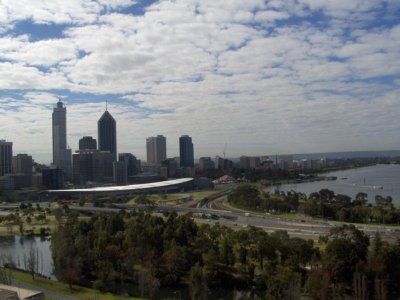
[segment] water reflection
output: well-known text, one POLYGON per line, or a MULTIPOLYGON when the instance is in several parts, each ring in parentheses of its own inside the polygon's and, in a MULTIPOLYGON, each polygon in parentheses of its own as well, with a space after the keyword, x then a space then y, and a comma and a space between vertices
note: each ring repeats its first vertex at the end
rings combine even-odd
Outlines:
POLYGON ((53 268, 53 263, 50 248, 51 243, 50 238, 32 236, 34 237, 14 236, 0 236, 0 256, 7 260, 11 259, 18 269, 28 270, 28 260, 30 255, 34 254, 37 260, 37 270, 39 274, 55 279, 54 275, 52 274, 53 268))

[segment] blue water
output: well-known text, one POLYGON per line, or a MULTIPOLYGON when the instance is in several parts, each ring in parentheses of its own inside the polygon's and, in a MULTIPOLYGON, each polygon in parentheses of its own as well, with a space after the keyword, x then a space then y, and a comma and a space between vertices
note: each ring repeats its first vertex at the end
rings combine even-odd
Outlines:
POLYGON ((272 192, 276 189, 287 192, 288 191, 294 191, 304 193, 308 195, 313 192, 317 192, 322 189, 325 188, 332 190, 337 194, 344 194, 354 198, 358 192, 363 192, 368 194, 368 201, 374 204, 376 195, 387 196, 391 196, 393 199, 393 203, 400 204, 400 165, 390 164, 392 165, 379 165, 333 172, 322 174, 328 176, 336 176, 338 179, 334 181, 322 181, 291 184, 285 184, 265 189, 269 192, 272 192))

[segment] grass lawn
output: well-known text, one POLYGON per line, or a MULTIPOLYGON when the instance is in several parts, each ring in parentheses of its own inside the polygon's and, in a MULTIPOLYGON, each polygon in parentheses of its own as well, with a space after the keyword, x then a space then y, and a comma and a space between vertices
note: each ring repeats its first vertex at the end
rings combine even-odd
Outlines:
POLYGON ((281 214, 271 214, 271 216, 276 217, 289 219, 296 220, 313 220, 313 218, 309 216, 303 214, 291 213, 283 213, 281 214))
MULTIPOLYGON (((294 220, 313 220, 313 218, 309 216, 303 215, 305 214, 289 213, 282 213, 278 214, 271 214, 267 216, 294 220)), ((227 207, 233 209, 239 210, 245 212, 249 212, 258 215, 262 216, 266 216, 266 213, 261 211, 254 210, 237 207, 228 202, 228 200, 226 200, 222 203, 227 207)))
MULTIPOLYGON (((15 279, 29 284, 34 285, 47 290, 56 292, 62 294, 69 295, 85 300, 93 299, 100 300, 114 300, 127 299, 128 297, 114 295, 110 293, 102 293, 99 291, 93 289, 77 286, 74 285, 72 291, 67 284, 57 281, 50 280, 41 278, 37 278, 33 280, 30 274, 25 273, 17 271, 13 271, 12 275, 15 279)), ((135 298, 129 297, 129 299, 141 299, 139 298, 135 298)), ((45 299, 50 299, 49 297, 45 299)))
POLYGON ((200 191, 190 192, 189 195, 195 200, 201 200, 206 197, 214 193, 218 192, 219 191, 211 190, 203 190, 205 191, 200 191))

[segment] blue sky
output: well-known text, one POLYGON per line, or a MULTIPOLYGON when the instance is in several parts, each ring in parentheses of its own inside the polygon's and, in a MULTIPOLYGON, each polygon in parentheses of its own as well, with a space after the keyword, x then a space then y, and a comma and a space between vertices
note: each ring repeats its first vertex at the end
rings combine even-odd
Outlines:
POLYGON ((51 162, 51 111, 60 96, 67 106, 68 145, 75 151, 80 137, 87 135, 97 136, 97 121, 104 111, 106 102, 117 123, 119 152, 130 152, 145 160, 145 137, 161 134, 167 136, 167 156, 178 156, 178 137, 184 133, 192 136, 195 148, 195 157, 222 155, 226 143, 228 156, 294 153, 400 149, 400 10, 400 2, 396 0, 274 0, 270 1, 248 0, 244 1, 194 0, 156 1, 106 0, 87 1, 70 0, 22 0, 0 2, 0 138, 14 141, 14 153, 28 153, 41 162, 51 162))

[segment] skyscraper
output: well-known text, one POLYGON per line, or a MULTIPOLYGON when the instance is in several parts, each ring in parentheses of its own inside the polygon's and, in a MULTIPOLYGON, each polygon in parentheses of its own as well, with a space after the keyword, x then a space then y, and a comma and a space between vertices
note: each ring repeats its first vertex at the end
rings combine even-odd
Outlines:
POLYGON ((107 151, 92 150, 88 149, 78 150, 73 155, 73 161, 74 165, 73 174, 73 183, 81 185, 85 185, 88 181, 102 183, 108 183, 112 182, 113 176, 113 166, 114 156, 111 152, 107 151))
POLYGON ((180 166, 183 167, 193 167, 194 165, 194 154, 193 147, 192 138, 187 135, 182 135, 179 139, 180 159, 180 166))
POLYGON ((12 170, 12 142, 8 142, 4 140, 0 140, 0 176, 4 176, 6 174, 11 174, 12 170))
POLYGON ((32 182, 32 173, 33 161, 32 156, 30 156, 26 154, 18 154, 12 158, 12 165, 13 173, 16 174, 22 175, 21 181, 22 179, 23 181, 22 185, 25 187, 31 186, 32 182))
POLYGON ((123 162, 125 162, 127 167, 127 176, 133 176, 139 173, 138 167, 138 163, 137 159, 133 154, 129 153, 119 153, 118 156, 118 161, 123 162))
POLYGON ((85 136, 79 140, 79 150, 86 150, 84 149, 96 150, 97 148, 97 143, 96 139, 92 139, 94 138, 90 136, 85 136))
POLYGON ((71 150, 67 148, 67 141, 66 118, 66 109, 60 98, 56 106, 53 110, 52 117, 52 127, 53 149, 53 164, 63 170, 65 174, 67 179, 70 179, 72 175, 71 160, 71 150))
POLYGON ((107 108, 106 110, 98 121, 98 149, 101 151, 110 151, 113 155, 115 161, 117 157, 117 151, 116 128, 116 121, 108 111, 107 108))
POLYGON ((162 135, 158 135, 155 137, 150 137, 146 139, 147 161, 148 164, 153 165, 161 165, 162 161, 166 159, 166 138, 162 135))

